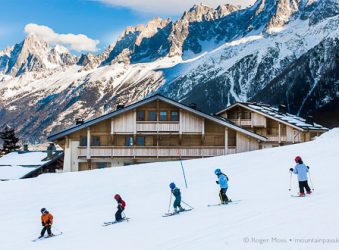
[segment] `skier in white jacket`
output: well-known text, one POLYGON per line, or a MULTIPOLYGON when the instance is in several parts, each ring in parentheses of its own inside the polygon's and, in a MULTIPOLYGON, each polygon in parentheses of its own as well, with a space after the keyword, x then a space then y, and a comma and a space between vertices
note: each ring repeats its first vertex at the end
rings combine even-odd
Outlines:
POLYGON ((310 188, 308 184, 308 179, 307 174, 309 171, 309 167, 304 164, 300 156, 296 156, 298 157, 295 157, 295 161, 297 164, 294 168, 290 168, 290 171, 297 175, 298 176, 299 186, 300 191, 299 196, 305 196, 305 188, 308 195, 312 193, 310 188))

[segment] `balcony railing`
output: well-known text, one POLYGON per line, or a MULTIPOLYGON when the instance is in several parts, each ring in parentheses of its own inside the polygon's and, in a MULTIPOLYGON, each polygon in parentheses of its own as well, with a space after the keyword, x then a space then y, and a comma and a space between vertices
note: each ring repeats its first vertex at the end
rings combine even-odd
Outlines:
POLYGON ((252 123, 251 119, 231 119, 232 122, 239 126, 251 126, 252 124, 252 123))
POLYGON ((179 130, 179 122, 151 122, 145 121, 147 122, 142 122, 138 121, 137 124, 137 131, 140 132, 178 132, 179 130))
MULTIPOLYGON (((225 147, 221 146, 220 147, 208 146, 187 147, 165 146, 160 146, 158 147, 154 146, 150 147, 146 146, 130 146, 132 147, 124 146, 92 146, 90 149, 90 153, 91 157, 153 157, 157 158, 174 157, 179 157, 179 150, 182 157, 204 157, 224 155, 225 153, 225 147)), ((79 157, 87 157, 87 147, 79 147, 79 157)), ((234 153, 235 149, 228 149, 228 153, 234 153)))

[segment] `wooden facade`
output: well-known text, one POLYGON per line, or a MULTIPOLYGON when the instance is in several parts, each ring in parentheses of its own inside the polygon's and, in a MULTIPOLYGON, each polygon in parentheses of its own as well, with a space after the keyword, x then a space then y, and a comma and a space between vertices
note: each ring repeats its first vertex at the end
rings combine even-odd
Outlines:
MULTIPOLYGON (((252 131, 256 133, 266 137, 267 141, 261 144, 262 148, 281 146, 295 143, 306 142, 311 140, 315 137, 328 130, 323 127, 319 128, 305 129, 294 124, 290 124, 289 122, 279 119, 272 115, 263 113, 256 110, 250 106, 241 103, 237 103, 216 114, 228 119, 237 125, 252 131)), ((267 109, 272 113, 277 109, 267 109)), ((279 116, 284 117, 284 113, 279 114, 278 111, 279 116)), ((268 105, 265 105, 266 108, 268 105)))
POLYGON ((155 96, 147 101, 141 102, 95 120, 70 129, 51 136, 49 139, 59 144, 64 150, 65 155, 64 162, 64 171, 75 171, 126 165, 131 164, 165 160, 188 159, 223 155, 259 149, 261 144, 266 138, 242 128, 232 125, 226 121, 203 113, 160 96, 155 96))

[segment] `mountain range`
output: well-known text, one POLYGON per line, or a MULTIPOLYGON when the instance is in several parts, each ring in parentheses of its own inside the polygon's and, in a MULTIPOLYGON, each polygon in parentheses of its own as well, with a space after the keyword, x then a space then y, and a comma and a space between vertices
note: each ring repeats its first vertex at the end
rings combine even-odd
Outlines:
POLYGON ((193 6, 177 20, 154 18, 144 25, 126 28, 113 44, 109 45, 100 55, 86 54, 75 56, 65 47, 50 45, 34 34, 28 34, 24 41, 0 52, 0 126, 6 123, 17 128, 19 135, 27 141, 35 143, 44 141, 47 134, 74 125, 75 119, 80 117, 86 119, 92 118, 114 110, 119 103, 127 105, 154 93, 159 93, 187 104, 194 102, 202 111, 213 113, 237 101, 263 102, 274 105, 286 104, 289 112, 303 116, 313 115, 317 121, 328 126, 335 126, 339 124, 338 36, 339 28, 339 2, 335 0, 258 0, 254 5, 244 9, 230 4, 221 5, 215 9, 201 4, 193 6))

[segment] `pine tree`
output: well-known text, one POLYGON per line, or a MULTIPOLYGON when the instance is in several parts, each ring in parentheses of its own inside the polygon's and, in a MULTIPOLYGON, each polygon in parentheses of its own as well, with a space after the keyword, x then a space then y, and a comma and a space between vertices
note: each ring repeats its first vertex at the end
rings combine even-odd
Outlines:
POLYGON ((20 148, 20 146, 16 144, 20 141, 19 140, 15 135, 15 133, 14 129, 8 126, 5 126, 4 130, 0 132, 0 138, 2 139, 3 143, 2 153, 5 154, 7 154, 16 150, 20 148))

